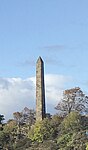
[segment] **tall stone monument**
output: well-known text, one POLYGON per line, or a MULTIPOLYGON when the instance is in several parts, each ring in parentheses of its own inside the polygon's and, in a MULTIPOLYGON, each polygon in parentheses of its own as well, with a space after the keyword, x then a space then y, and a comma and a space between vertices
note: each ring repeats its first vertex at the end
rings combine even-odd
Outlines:
POLYGON ((44 65, 43 61, 41 57, 39 57, 36 64, 36 120, 40 120, 39 121, 43 119, 44 118, 46 114, 45 105, 45 93, 44 78, 44 65))

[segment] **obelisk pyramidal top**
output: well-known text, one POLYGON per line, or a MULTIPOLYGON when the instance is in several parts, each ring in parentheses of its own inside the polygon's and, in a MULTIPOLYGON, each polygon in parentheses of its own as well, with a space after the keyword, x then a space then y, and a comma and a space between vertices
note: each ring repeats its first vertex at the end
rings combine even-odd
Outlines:
POLYGON ((41 57, 39 57, 36 64, 36 120, 39 121, 43 119, 43 117, 44 119, 46 114, 45 107, 45 93, 44 78, 44 65, 43 61, 41 57))

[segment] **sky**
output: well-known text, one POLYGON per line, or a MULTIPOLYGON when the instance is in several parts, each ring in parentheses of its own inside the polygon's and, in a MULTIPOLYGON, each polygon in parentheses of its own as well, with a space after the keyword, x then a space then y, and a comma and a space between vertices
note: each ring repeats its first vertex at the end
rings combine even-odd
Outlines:
POLYGON ((17 111, 21 111, 24 107, 35 108, 35 84, 36 66, 36 62, 39 56, 41 56, 44 62, 45 70, 45 79, 46 95, 46 99, 47 111, 51 113, 56 113, 56 110, 54 108, 58 103, 62 96, 63 91, 69 88, 80 87, 86 95, 88 92, 88 61, 87 63, 88 57, 88 1, 86 0, 40 0, 1 0, 0 3, 0 113, 5 115, 6 120, 12 116, 13 112, 17 111))

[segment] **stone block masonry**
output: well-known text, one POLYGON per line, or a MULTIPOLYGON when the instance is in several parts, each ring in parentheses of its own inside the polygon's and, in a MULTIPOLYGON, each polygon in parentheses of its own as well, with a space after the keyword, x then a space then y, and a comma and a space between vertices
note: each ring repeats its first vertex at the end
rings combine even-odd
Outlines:
POLYGON ((45 105, 45 93, 44 78, 44 65, 43 61, 41 57, 39 57, 36 64, 36 121, 39 121, 45 118, 46 112, 46 111, 45 108, 46 110, 45 105))

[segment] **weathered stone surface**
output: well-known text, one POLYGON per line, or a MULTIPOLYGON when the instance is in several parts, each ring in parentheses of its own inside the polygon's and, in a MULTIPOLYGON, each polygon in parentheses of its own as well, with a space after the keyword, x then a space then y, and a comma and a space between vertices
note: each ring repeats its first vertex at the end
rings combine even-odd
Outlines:
POLYGON ((36 64, 36 120, 42 120, 45 116, 45 93, 44 78, 44 65, 43 61, 41 57, 39 57, 36 64))

